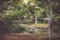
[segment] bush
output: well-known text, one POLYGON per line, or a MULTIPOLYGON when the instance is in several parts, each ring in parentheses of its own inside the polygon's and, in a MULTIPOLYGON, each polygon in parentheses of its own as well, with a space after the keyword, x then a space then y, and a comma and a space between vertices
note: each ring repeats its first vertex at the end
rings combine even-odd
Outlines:
POLYGON ((29 33, 34 33, 34 29, 32 28, 27 28, 27 30, 25 30, 29 33))
POLYGON ((17 24, 13 24, 12 26, 8 28, 10 30, 8 31, 14 33, 19 32, 23 32, 27 30, 21 25, 17 24))
POLYGON ((26 19, 25 18, 24 23, 32 23, 32 20, 30 19, 26 19))

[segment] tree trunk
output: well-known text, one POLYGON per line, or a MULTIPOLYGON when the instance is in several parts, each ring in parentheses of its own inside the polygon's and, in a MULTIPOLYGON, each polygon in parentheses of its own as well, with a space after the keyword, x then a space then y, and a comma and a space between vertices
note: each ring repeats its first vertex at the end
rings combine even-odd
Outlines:
POLYGON ((37 16, 35 16, 35 24, 37 24, 38 23, 37 18, 37 16))
POLYGON ((52 1, 50 0, 48 0, 49 4, 49 11, 50 9, 49 16, 49 40, 52 40, 52 24, 51 26, 52 22, 52 16, 53 18, 52 8, 52 1))

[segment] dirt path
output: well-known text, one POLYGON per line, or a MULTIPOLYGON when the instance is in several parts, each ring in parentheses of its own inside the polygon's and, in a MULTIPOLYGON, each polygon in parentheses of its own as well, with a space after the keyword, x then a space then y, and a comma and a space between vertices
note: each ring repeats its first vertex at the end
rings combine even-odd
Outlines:
POLYGON ((40 34, 41 35, 36 34, 38 35, 34 34, 27 34, 17 33, 13 33, 11 34, 1 34, 0 36, 0 40, 39 40, 45 37, 48 37, 46 36, 47 35, 43 36, 40 34))
MULTIPOLYGON (((10 34, 0 34, 0 40, 50 40, 45 38, 48 38, 48 34, 29 34, 17 33, 12 33, 10 34)), ((60 40, 59 38, 56 39, 55 37, 53 40, 60 40)))

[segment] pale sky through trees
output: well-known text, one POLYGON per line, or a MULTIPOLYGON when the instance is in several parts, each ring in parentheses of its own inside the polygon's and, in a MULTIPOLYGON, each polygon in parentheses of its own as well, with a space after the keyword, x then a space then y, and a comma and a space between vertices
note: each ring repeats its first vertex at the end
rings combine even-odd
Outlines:
POLYGON ((26 5, 27 4, 29 0, 25 0, 23 1, 26 5))

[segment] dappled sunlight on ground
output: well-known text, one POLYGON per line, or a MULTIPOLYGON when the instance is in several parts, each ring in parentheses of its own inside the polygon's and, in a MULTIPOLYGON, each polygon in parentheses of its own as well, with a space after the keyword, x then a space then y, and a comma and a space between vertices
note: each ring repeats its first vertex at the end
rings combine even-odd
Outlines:
POLYGON ((48 24, 44 24, 38 23, 40 24, 22 24, 20 25, 25 25, 23 26, 34 28, 35 27, 44 28, 48 28, 50 26, 48 24))

